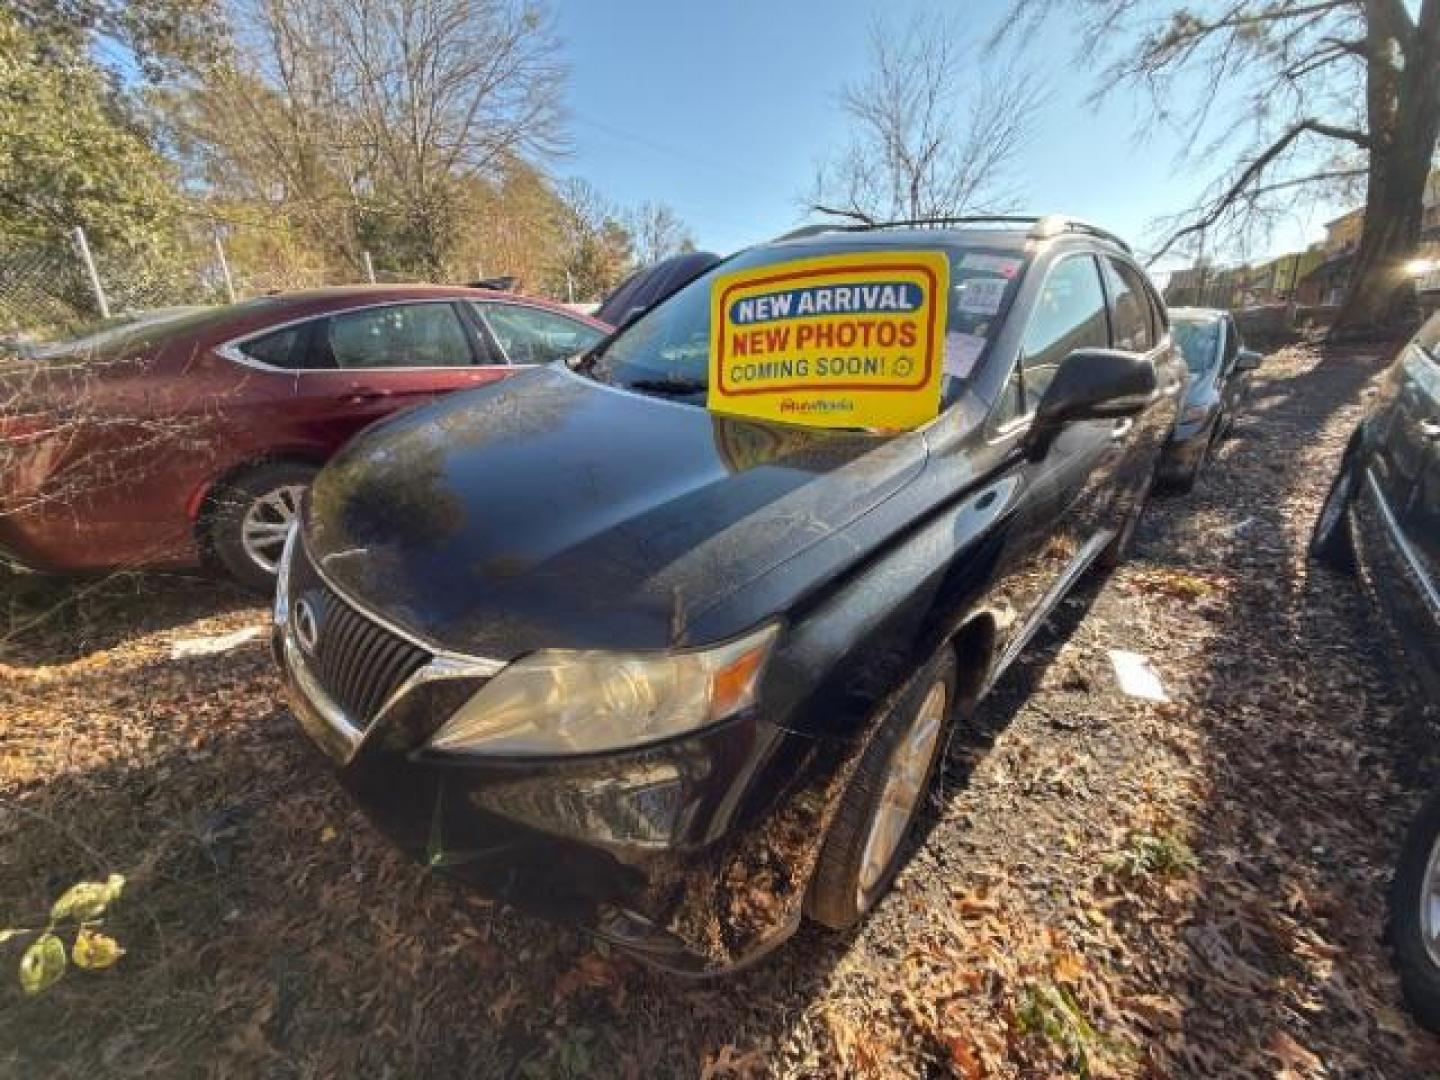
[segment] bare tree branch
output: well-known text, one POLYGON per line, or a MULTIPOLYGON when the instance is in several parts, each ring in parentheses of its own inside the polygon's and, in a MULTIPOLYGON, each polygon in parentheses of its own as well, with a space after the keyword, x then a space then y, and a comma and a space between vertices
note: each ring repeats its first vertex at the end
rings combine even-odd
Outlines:
POLYGON ((819 168, 807 210, 862 222, 954 216, 979 209, 1002 209, 1013 204, 1016 185, 1006 183, 1008 168, 1023 145, 1041 96, 1034 81, 1011 72, 978 72, 971 83, 962 82, 958 30, 940 20, 915 18, 898 31, 878 21, 871 26, 868 75, 842 88, 838 103, 853 125, 853 140, 840 154, 819 168))

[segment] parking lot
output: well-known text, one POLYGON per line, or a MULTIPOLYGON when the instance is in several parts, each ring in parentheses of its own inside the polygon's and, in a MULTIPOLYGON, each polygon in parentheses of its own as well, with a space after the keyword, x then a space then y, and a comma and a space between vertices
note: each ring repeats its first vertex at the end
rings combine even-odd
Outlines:
POLYGON ((12 578, 0 596, 9 631, 0 657, 0 895, 39 918, 72 880, 124 873, 129 885, 106 926, 127 954, 105 973, 74 971, 39 999, 9 998, 0 1019, 0 1072, 13 1076, 268 1075, 812 1075, 851 1073, 1209 1075, 1227 1071, 1342 1075, 1414 1076, 1440 1068, 1438 1048, 1405 1014, 1382 941, 1383 896, 1403 825, 1417 804, 1426 761, 1420 713, 1353 586, 1305 564, 1307 531, 1382 355, 1296 347, 1267 358, 1246 414, 1191 497, 1153 500, 1129 565, 1071 598, 952 746, 919 851, 873 916, 851 935, 807 929, 754 969, 733 979, 694 983, 650 971, 579 936, 491 904, 403 861, 346 801, 285 711, 262 634, 220 653, 176 657, 176 644, 264 626, 266 613, 238 591, 200 579, 152 575, 59 586, 12 578), (1106 650, 1126 649, 1151 657, 1172 700, 1158 705, 1119 693, 1106 650))

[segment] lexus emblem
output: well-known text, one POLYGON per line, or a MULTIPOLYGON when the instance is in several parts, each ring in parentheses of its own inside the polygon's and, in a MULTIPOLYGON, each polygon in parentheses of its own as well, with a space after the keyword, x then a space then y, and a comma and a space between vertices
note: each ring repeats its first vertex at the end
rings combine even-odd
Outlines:
POLYGON ((314 607, 309 600, 301 598, 295 607, 295 630, 297 641, 304 652, 313 655, 317 646, 319 637, 319 621, 314 607))

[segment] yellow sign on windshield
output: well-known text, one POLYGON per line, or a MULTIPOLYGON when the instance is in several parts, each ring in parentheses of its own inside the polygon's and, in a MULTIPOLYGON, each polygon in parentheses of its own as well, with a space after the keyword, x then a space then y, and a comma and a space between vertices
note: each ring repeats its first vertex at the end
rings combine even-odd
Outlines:
POLYGON ((808 258, 720 275, 712 285, 711 302, 713 330, 707 408, 720 413, 824 427, 910 429, 933 419, 939 412, 950 260, 941 251, 877 251, 808 258))

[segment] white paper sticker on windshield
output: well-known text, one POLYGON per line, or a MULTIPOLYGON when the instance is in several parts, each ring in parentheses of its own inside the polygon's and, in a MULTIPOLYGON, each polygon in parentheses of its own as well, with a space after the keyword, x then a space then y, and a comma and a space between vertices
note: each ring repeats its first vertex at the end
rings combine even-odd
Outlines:
POLYGON ((1002 278, 987 278, 971 278, 960 284, 959 310, 963 313, 989 316, 997 313, 1001 306, 1009 282, 1002 278))
POLYGON ((996 273, 1006 278, 1012 278, 1021 267, 1022 259, 975 252, 966 252, 962 257, 960 265, 964 268, 996 273))
POLYGON ((943 368, 944 374, 956 378, 963 379, 969 377, 986 343, 986 339, 980 336, 961 332, 951 332, 946 335, 943 368))

